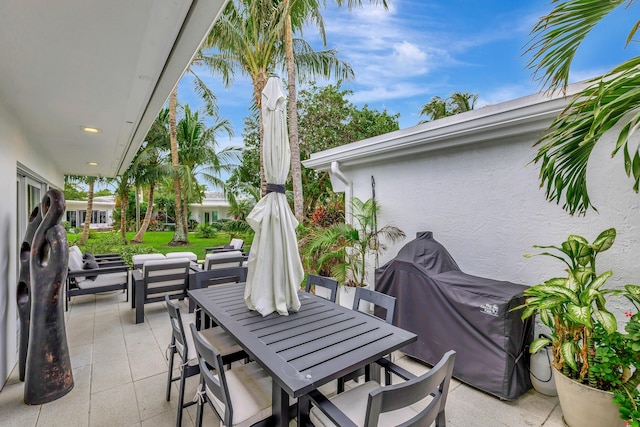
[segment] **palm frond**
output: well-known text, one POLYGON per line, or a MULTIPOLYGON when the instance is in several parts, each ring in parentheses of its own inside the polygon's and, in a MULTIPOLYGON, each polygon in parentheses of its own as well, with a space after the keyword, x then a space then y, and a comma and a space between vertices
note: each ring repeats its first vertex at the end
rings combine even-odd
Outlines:
POLYGON ((526 53, 532 53, 532 57, 528 63, 528 68, 533 70, 534 79, 540 81, 542 85, 552 91, 567 87, 571 63, 580 45, 589 32, 609 13, 616 8, 629 0, 608 0, 604 1, 582 0, 569 0, 560 2, 555 0, 556 6, 549 15, 542 17, 532 30, 526 53))
POLYGON ((601 78, 592 80, 587 88, 575 96, 563 113, 556 118, 547 132, 537 143, 540 147, 533 162, 540 162, 540 170, 541 186, 545 187, 546 197, 559 203, 564 195, 565 201, 563 208, 571 214, 584 214, 589 208, 596 209, 591 203, 587 187, 587 166, 593 148, 606 132, 627 116, 628 120, 620 132, 615 147, 612 147, 612 156, 623 148, 626 174, 633 178, 633 188, 637 193, 640 185, 640 155, 637 147, 630 147, 629 140, 640 124, 640 113, 636 112, 640 105, 640 56, 625 62, 612 70, 601 78))

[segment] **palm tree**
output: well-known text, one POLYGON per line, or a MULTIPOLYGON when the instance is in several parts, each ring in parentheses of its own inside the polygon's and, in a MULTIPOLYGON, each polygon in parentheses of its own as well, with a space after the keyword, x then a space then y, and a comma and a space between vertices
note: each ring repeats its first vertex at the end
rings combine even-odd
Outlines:
MULTIPOLYGON (((263 132, 261 110, 261 94, 266 84, 271 71, 285 63, 285 48, 283 39, 287 2, 278 3, 271 0, 238 0, 228 3, 221 17, 216 22, 202 47, 216 49, 216 53, 211 55, 211 64, 223 65, 223 80, 228 86, 235 72, 239 72, 251 78, 253 87, 254 105, 260 113, 260 156, 262 160, 263 132)), ((352 77, 353 72, 347 64, 337 59, 336 52, 332 50, 316 52, 304 39, 293 39, 295 65, 299 75, 309 79, 318 76, 328 77, 332 76, 344 79, 352 77)), ((260 172, 262 192, 264 195, 266 188, 262 161, 260 161, 260 172)))
POLYGON ((158 115, 147 135, 145 144, 136 156, 137 167, 139 171, 136 175, 136 184, 147 188, 148 192, 147 205, 147 209, 142 224, 134 237, 129 243, 143 243, 144 235, 150 223, 153 210, 155 188, 158 181, 170 176, 172 172, 172 168, 163 160, 162 149, 168 145, 168 117, 169 113, 168 109, 163 109, 158 115))
MULTIPOLYGON (((538 151, 534 159, 535 163, 541 162, 541 179, 548 200, 559 202, 564 197, 563 208, 571 214, 584 214, 590 207, 595 209, 590 200, 587 187, 586 171, 588 162, 595 145, 607 130, 613 127, 631 111, 636 111, 619 130, 616 144, 612 149, 613 156, 622 149, 627 176, 633 175, 634 189, 637 193, 640 185, 640 155, 637 147, 629 147, 629 140, 640 122, 640 113, 636 112, 640 104, 640 57, 636 56, 615 67, 603 75, 590 80, 587 87, 573 96, 569 104, 553 122, 545 134, 537 143, 538 151)), ((532 55, 528 65, 533 71, 534 78, 542 83, 543 88, 552 92, 559 89, 565 91, 568 85, 569 72, 575 54, 587 34, 606 16, 616 8, 635 2, 626 0, 594 1, 584 0, 556 1, 554 9, 534 26, 527 51, 532 55)), ((637 24, 631 28, 627 43, 632 40, 638 28, 637 24)))
MULTIPOLYGON (((176 128, 177 118, 177 91, 178 83, 171 92, 169 98, 169 137, 172 165, 174 169, 173 187, 176 200, 176 225, 173 237, 169 244, 173 246, 178 245, 184 245, 188 244, 188 239, 187 224, 183 222, 183 209, 188 209, 182 205, 181 199, 180 176, 179 170, 180 166, 176 128)), ((195 73, 194 68, 197 65, 204 65, 214 69, 224 74, 228 72, 225 68, 225 64, 215 64, 216 61, 204 54, 204 52, 201 48, 196 54, 187 68, 185 72, 190 74, 193 79, 194 92, 200 96, 205 102, 205 108, 210 115, 216 115, 218 110, 215 96, 206 85, 202 79, 195 73)))
POLYGON ((478 99, 479 95, 474 93, 470 93, 465 91, 466 92, 454 92, 446 99, 436 96, 432 97, 430 101, 421 108, 420 115, 425 117, 426 115, 427 119, 419 122, 420 124, 461 113, 473 110, 478 99))
POLYGON ((479 95, 474 93, 462 92, 453 92, 449 97, 451 108, 452 115, 461 113, 473 110, 478 99, 479 95))
POLYGON ((220 132, 226 132, 231 138, 233 134, 230 121, 226 119, 219 119, 216 114, 213 127, 207 127, 197 111, 192 112, 187 103, 184 107, 184 116, 177 125, 177 138, 180 146, 179 153, 181 163, 183 182, 182 204, 185 208, 183 212, 183 223, 187 225, 188 213, 186 208, 189 203, 191 189, 197 188, 197 175, 203 176, 209 184, 219 187, 225 185, 220 178, 220 171, 231 171, 233 163, 237 159, 239 152, 238 148, 230 147, 217 152, 215 136, 220 132))
MULTIPOLYGON (((285 58, 287 73, 288 97, 288 118, 289 138, 291 154, 291 173, 294 201, 294 214, 300 222, 304 217, 304 203, 298 128, 296 76, 295 58, 293 44, 293 28, 300 28, 308 18, 315 22, 324 44, 326 47, 326 40, 323 20, 319 11, 320 3, 316 0, 283 0, 285 13, 284 37, 285 47, 285 58)), ((363 5, 361 0, 347 0, 349 10, 363 5)), ((386 10, 388 8, 386 0, 380 0, 386 10)), ((337 5, 342 6, 345 0, 336 0, 337 5)), ((373 4, 378 4, 379 0, 369 0, 373 4)))
POLYGON ((449 116, 447 101, 439 96, 434 96, 428 103, 423 106, 420 112, 420 116, 426 116, 427 120, 422 121, 419 123, 424 123, 430 121, 436 120, 445 117, 449 116))
POLYGON ((65 182, 74 182, 86 184, 88 185, 87 206, 84 222, 81 234, 77 242, 78 245, 86 245, 89 235, 89 231, 93 209, 94 189, 95 183, 100 181, 100 178, 91 176, 65 175, 65 182))

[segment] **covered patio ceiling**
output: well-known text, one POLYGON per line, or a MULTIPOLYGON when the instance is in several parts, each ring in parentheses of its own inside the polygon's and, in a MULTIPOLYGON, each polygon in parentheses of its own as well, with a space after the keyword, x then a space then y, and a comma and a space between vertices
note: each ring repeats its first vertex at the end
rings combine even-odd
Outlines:
POLYGON ((0 107, 6 108, 23 130, 25 136, 65 174, 115 177, 127 168, 155 117, 221 11, 227 0, 61 0, 54 2, 43 0, 8 0, 0 2, 0 107), (83 127, 97 128, 99 133, 84 132, 83 127))

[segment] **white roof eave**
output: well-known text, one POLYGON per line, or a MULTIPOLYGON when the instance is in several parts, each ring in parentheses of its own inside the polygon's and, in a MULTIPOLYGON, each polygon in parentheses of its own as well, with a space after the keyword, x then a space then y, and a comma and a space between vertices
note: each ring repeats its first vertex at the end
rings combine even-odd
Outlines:
POLYGON ((441 149, 492 141, 528 134, 542 133, 550 124, 552 119, 558 115, 567 105, 571 96, 583 88, 584 84, 575 84, 568 87, 567 96, 557 94, 550 96, 543 94, 537 94, 490 106, 393 132, 312 154, 308 160, 303 161, 303 166, 320 171, 330 171, 332 162, 337 162, 342 166, 351 166, 413 155, 441 149))

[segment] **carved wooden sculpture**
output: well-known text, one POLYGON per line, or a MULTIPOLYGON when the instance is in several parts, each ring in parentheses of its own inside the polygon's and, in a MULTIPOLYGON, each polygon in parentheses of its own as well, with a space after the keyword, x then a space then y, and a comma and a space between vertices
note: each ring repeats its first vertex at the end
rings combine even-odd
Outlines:
POLYGON ((28 404, 43 404, 57 399, 68 393, 74 385, 64 323, 63 291, 68 269, 68 245, 65 231, 60 222, 65 209, 64 197, 60 191, 51 188, 44 196, 41 203, 41 223, 34 234, 31 250, 30 273, 31 286, 30 293, 30 324, 25 376, 24 402, 28 404))
POLYGON ((20 248, 20 267, 19 278, 17 286, 17 308, 20 320, 19 364, 19 377, 20 381, 24 381, 29 334, 31 304, 30 302, 31 294, 30 268, 32 243, 34 235, 41 222, 42 218, 39 204, 31 213, 23 241, 20 248))

